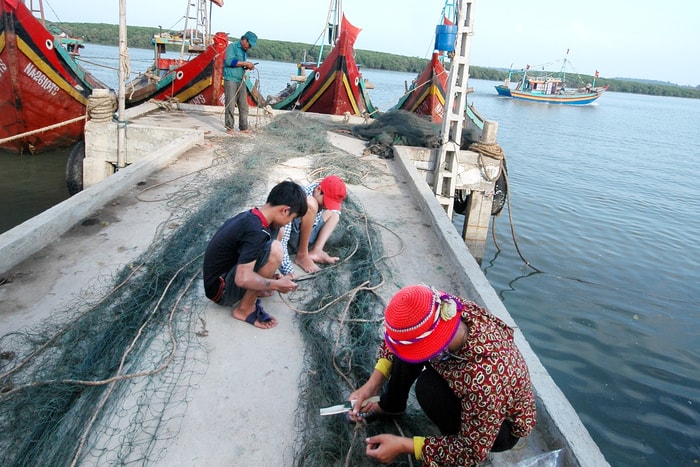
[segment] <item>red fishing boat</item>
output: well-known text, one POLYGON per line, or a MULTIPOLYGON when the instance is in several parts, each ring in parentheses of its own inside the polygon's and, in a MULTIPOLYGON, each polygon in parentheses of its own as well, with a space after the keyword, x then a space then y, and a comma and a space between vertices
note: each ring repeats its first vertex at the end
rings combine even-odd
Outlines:
MULTIPOLYGON (((228 35, 222 32, 216 33, 212 38, 207 13, 208 0, 188 1, 183 30, 179 32, 160 32, 153 35, 152 42, 154 49, 154 62, 147 70, 125 85, 125 107, 132 107, 152 99, 161 101, 173 99, 179 102, 203 105, 223 105, 224 100, 223 77, 223 63, 228 42, 228 35), (168 49, 177 53, 173 56, 167 56, 168 49), (189 27, 190 21, 194 22, 195 27, 189 27)), ((223 6, 223 0, 210 0, 216 5, 223 6)))
MULTIPOLYGON (((45 26, 21 0, 0 0, 0 102, 0 148, 8 151, 34 153, 72 145, 82 137, 85 121, 87 100, 94 88, 109 88, 79 66, 68 51, 60 45, 60 38, 49 32, 45 26)), ((43 6, 38 0, 39 11, 43 20, 43 6)))
POLYGON ((448 75, 443 62, 447 57, 454 53, 457 28, 455 24, 457 14, 454 3, 447 0, 442 11, 442 22, 436 26, 435 35, 434 51, 431 59, 424 69, 407 89, 405 93, 391 110, 404 110, 425 116, 434 123, 442 123, 448 83, 448 75))
POLYGON ((433 122, 438 123, 442 122, 443 118, 448 74, 442 63, 438 52, 434 52, 431 59, 425 68, 421 73, 414 81, 405 94, 391 110, 403 110, 425 116, 433 122))
POLYGON ((125 107, 133 107, 151 99, 160 100, 177 99, 178 102, 205 105, 223 105, 223 63, 228 42, 227 34, 220 32, 215 34, 211 43, 201 50, 188 48, 187 54, 179 58, 164 58, 166 44, 181 46, 184 39, 175 37, 154 36, 153 40, 155 52, 154 65, 125 86, 125 107))
POLYGON ((318 68, 309 75, 304 82, 291 84, 277 96, 268 102, 272 108, 282 110, 298 110, 325 114, 340 115, 373 115, 376 111, 367 94, 364 81, 353 57, 353 47, 356 39, 361 29, 354 26, 342 15, 340 32, 334 47, 318 68))
MULTIPOLYGON (((126 83, 125 92, 125 107, 132 107, 152 99, 162 101, 173 99, 181 103, 220 106, 224 105, 223 64, 229 40, 227 33, 219 32, 212 37, 210 33, 206 5, 209 0, 197 0, 197 2, 188 1, 183 33, 161 32, 153 35, 154 57, 153 65, 130 82, 126 83), (175 50, 180 53, 176 56, 167 56, 167 49, 175 50), (194 20, 197 28, 188 28, 188 20, 194 20), (189 10, 196 5, 196 13, 191 15, 189 10)), ((254 85, 247 79, 248 96, 250 105, 264 105, 264 100, 254 85)), ((223 6, 223 0, 210 0, 216 5, 223 6)))

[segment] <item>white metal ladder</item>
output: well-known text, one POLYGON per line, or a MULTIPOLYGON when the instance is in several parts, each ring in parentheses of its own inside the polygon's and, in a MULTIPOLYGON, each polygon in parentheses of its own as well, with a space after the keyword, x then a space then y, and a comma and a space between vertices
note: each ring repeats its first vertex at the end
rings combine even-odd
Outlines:
POLYGON ((189 0, 187 10, 185 16, 185 22, 183 48, 180 54, 184 54, 184 46, 188 43, 188 48, 187 52, 192 53, 199 53, 204 51, 209 45, 210 28, 206 8, 208 2, 204 0, 189 0), (196 11, 194 13, 190 12, 192 8, 196 11), (194 25, 190 25, 190 21, 194 23, 194 25))
POLYGON ((456 0, 457 6, 457 35, 455 45, 454 55, 451 60, 445 102, 444 113, 440 136, 440 145, 434 170, 433 189, 439 202, 446 211, 448 217, 452 217, 454 196, 458 172, 458 154, 460 149, 461 137, 465 116, 467 90, 469 74, 469 56, 471 48, 471 38, 473 34, 472 10, 475 0, 456 0))

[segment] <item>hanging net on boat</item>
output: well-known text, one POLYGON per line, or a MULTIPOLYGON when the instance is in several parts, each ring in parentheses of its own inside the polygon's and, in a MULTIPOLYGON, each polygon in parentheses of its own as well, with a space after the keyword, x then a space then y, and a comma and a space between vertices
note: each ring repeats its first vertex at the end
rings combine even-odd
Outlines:
MULTIPOLYGON (((0 337, 0 465, 152 465, 162 458, 184 417, 189 392, 205 374, 207 364, 202 317, 207 301, 193 285, 201 280, 201 260, 208 241, 223 220, 266 198, 268 168, 295 157, 315 155, 314 179, 334 173, 357 185, 372 174, 371 164, 334 148, 326 140, 326 129, 337 127, 296 112, 275 118, 245 150, 232 143, 217 145, 217 156, 211 166, 194 174, 194 183, 167 200, 175 215, 160 227, 149 249, 115 276, 90 284, 70 308, 61 311, 35 329, 25 329, 0 337)), ((367 378, 374 365, 384 302, 374 291, 389 275, 376 226, 364 213, 362 207, 350 196, 344 208, 339 238, 327 246, 344 260, 318 274, 306 292, 289 297, 291 307, 296 310, 305 344, 305 367, 298 416, 297 465, 367 465, 363 439, 374 429, 399 433, 396 427, 348 425, 341 416, 319 418, 318 408, 341 401, 367 378)), ((402 430, 407 436, 428 431, 403 424, 402 430)), ((416 423, 426 422, 419 417, 406 417, 416 423)))

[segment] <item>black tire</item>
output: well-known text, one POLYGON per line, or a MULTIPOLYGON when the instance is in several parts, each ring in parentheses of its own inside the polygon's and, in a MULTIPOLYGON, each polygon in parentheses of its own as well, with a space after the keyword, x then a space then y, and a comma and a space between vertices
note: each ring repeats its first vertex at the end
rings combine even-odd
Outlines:
POLYGON ((72 196, 83 190, 83 161, 85 157, 85 144, 83 140, 81 140, 73 147, 68 158, 66 168, 66 181, 69 194, 72 196))

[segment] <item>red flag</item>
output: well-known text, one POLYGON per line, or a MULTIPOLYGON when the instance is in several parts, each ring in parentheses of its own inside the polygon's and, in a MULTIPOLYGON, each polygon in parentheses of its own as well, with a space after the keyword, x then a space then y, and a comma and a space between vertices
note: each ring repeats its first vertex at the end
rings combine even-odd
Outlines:
POLYGON ((452 26, 455 24, 445 16, 443 18, 443 24, 445 25, 452 26))
POLYGON ((597 69, 595 72, 595 77, 597 78, 599 77, 599 73, 597 69))
POLYGON ((346 18, 344 14, 343 14, 341 26, 341 34, 347 34, 348 40, 350 45, 353 46, 359 33, 361 30, 361 28, 356 27, 350 23, 346 18))
POLYGON ((223 7, 224 1, 225 0, 211 0, 211 2, 219 6, 219 7, 223 7))

